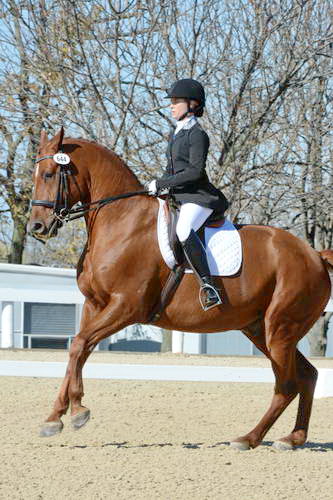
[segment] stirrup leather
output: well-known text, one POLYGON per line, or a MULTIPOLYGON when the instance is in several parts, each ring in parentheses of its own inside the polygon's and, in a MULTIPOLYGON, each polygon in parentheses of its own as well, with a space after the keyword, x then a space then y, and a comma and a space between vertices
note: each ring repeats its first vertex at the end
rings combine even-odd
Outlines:
POLYGON ((207 283, 201 285, 199 292, 199 300, 202 307, 204 311, 206 311, 214 307, 222 304, 222 301, 220 295, 214 286, 211 285, 207 283), (215 295, 218 300, 212 304, 210 305, 206 305, 206 302, 205 304, 207 298, 204 292, 209 289, 213 290, 215 295))

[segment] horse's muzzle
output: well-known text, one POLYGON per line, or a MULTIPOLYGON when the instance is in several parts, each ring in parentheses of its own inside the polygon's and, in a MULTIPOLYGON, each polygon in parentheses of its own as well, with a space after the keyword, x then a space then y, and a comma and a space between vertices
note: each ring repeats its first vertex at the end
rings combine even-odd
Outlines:
POLYGON ((57 236, 58 230, 62 225, 61 221, 57 219, 53 219, 48 226, 42 220, 36 220, 31 223, 29 229, 30 234, 36 239, 43 242, 49 238, 57 236))

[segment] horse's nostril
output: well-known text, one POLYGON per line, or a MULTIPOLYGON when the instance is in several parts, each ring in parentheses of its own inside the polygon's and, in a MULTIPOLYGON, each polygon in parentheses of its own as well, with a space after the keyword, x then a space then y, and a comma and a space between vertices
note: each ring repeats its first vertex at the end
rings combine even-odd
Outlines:
POLYGON ((43 232, 44 228, 44 224, 40 222, 36 222, 32 225, 31 230, 31 232, 34 233, 39 233, 43 232))

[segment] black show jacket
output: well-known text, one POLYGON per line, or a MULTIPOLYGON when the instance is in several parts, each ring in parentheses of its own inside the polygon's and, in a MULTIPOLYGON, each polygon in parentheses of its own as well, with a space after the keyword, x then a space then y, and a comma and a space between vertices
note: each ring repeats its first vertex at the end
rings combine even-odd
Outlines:
POLYGON ((223 193, 216 188, 210 183, 205 169, 207 156, 209 147, 209 138, 207 134, 201 127, 197 121, 191 128, 183 128, 174 137, 174 129, 170 134, 167 151, 167 168, 165 174, 159 179, 157 179, 157 189, 170 188, 170 194, 177 204, 194 203, 212 209, 217 213, 222 213, 228 208, 229 204, 223 193))

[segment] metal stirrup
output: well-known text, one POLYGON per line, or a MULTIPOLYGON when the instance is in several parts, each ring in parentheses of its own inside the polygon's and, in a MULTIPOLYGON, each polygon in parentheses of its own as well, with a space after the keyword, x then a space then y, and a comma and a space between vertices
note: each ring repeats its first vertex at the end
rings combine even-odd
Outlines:
POLYGON ((218 305, 222 305, 222 301, 220 295, 216 289, 211 285, 207 283, 201 286, 199 292, 199 300, 202 307, 204 311, 206 311, 218 305), (204 289, 212 289, 214 292, 218 300, 213 304, 208 306, 204 304, 202 297, 202 293, 206 290, 204 289))

